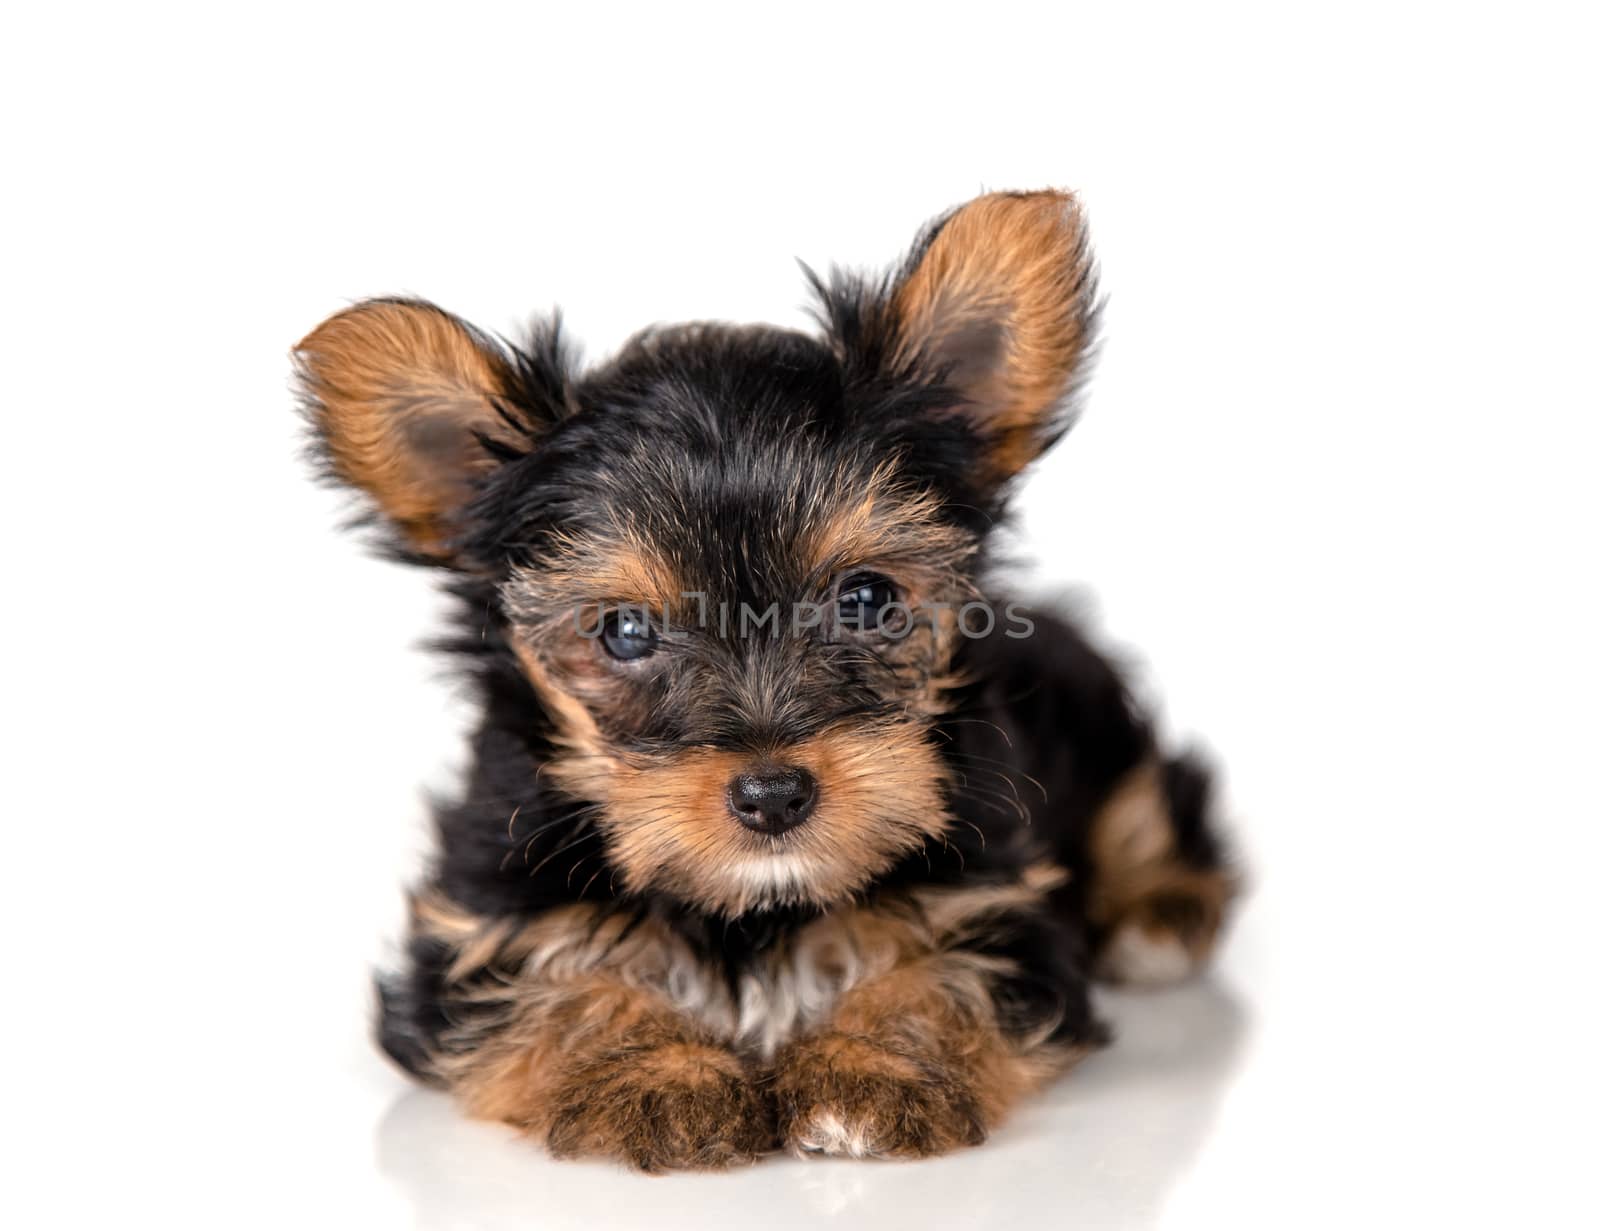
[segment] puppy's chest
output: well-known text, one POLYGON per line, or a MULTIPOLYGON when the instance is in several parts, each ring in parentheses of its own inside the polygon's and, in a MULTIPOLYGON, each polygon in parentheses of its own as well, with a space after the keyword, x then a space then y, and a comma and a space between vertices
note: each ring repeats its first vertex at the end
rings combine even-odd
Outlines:
POLYGON ((827 1021, 842 994, 863 980, 894 966, 894 955, 885 947, 864 947, 848 926, 828 921, 810 926, 787 943, 741 958, 731 965, 718 955, 704 956, 684 947, 673 952, 662 973, 659 989, 680 1011, 739 1050, 768 1059, 789 1040, 827 1021))
POLYGON ((589 944, 573 949, 558 944, 532 953, 524 972, 535 980, 561 981, 582 974, 603 974, 627 984, 656 992, 685 1016, 731 1047, 767 1059, 789 1040, 825 1022, 841 998, 851 987, 894 968, 920 941, 903 922, 861 909, 815 920, 772 946, 731 959, 726 954, 707 950, 663 924, 651 922, 631 928, 625 938, 600 946, 589 944))

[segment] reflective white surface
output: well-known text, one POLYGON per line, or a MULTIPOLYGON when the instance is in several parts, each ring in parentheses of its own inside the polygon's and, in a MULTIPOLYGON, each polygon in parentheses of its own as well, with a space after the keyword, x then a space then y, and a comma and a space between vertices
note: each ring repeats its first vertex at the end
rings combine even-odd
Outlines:
POLYGON ((1253 5, 740 6, 723 10, 300 4, 266 6, 28 6, 6 16, 1 48, 6 450, 5 823, 0 827, 2 1224, 11 1227, 767 1227, 1595 1227, 1597 748, 1596 570, 1600 228, 1592 19, 1581 6, 1253 5), (794 260, 882 266, 930 215, 983 189, 1051 184, 1082 191, 1102 262, 1106 340, 1084 420, 1032 478, 1019 505, 1017 586, 1033 595, 1068 588, 1179 740, 1201 738, 1225 766, 1226 806, 1253 888, 1207 982, 1105 1002, 1121 1037, 971 1152, 922 1164, 776 1160, 724 1175, 646 1179, 600 1164, 562 1163, 406 1084, 369 1046, 370 984, 426 845, 422 786, 447 789, 461 762, 459 691, 415 645, 436 626, 428 577, 369 560, 335 529, 345 506, 309 483, 287 388, 287 348, 319 319, 361 295, 416 292, 497 331, 556 301, 591 356, 650 321, 722 317, 807 327, 794 260))

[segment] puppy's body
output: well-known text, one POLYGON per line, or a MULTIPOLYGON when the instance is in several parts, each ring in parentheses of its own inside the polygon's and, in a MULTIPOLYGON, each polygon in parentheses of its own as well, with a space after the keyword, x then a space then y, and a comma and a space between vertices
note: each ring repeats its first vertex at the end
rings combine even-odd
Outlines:
POLYGON ((777 1147, 854 1155, 927 1155, 979 1140, 1016 1099, 1104 1039, 1087 1000, 1089 974, 1142 979, 1177 976, 1209 951, 1229 892, 1197 765, 1163 759, 1115 672, 1067 624, 985 592, 985 543, 1016 473, 1065 431, 1091 337, 1094 292, 1080 219, 1070 197, 1044 193, 986 196, 930 227, 902 268, 878 285, 840 277, 822 291, 826 336, 695 325, 642 334, 605 368, 578 376, 550 327, 521 350, 494 343, 426 304, 375 300, 325 322, 299 349, 310 410, 334 474, 368 492, 404 554, 455 569, 463 619, 454 648, 470 661, 485 703, 464 798, 439 814, 439 857, 415 898, 406 966, 383 983, 381 1040, 408 1071, 453 1090, 472 1112, 527 1128, 558 1152, 613 1155, 645 1168, 719 1165, 777 1147))

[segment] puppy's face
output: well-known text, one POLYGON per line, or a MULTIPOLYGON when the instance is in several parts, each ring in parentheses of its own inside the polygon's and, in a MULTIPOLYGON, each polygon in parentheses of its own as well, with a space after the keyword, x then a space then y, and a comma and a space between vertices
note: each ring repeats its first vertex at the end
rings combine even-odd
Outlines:
MULTIPOLYGON (((778 378, 771 339, 746 335, 719 353, 715 385, 684 379, 685 356, 660 355, 662 378, 629 413, 605 397, 604 381, 589 389, 596 433, 562 473, 530 461, 530 483, 574 492, 573 507, 552 532, 535 536, 500 588, 518 657, 558 721, 560 753, 545 772, 570 795, 596 802, 613 864, 630 887, 656 886, 730 914, 773 901, 835 901, 944 828, 944 768, 926 727, 940 703, 955 642, 955 608, 973 597, 968 569, 976 542, 928 488, 904 480, 892 460, 848 428, 826 351, 809 354, 816 382, 778 378)), ((783 338, 792 362, 805 348, 783 338)))
POLYGON ((553 750, 540 779, 590 806, 623 888, 663 892, 724 915, 788 902, 823 906, 846 898, 953 823, 944 806, 950 773, 932 730, 951 678, 960 607, 978 600, 973 574, 982 536, 1011 477, 1060 434, 1090 334, 1093 290, 1080 219, 1069 197, 1042 193, 984 197, 930 227, 902 268, 878 285, 840 278, 822 293, 829 328, 821 340, 777 330, 692 326, 643 334, 607 366, 577 377, 550 328, 523 350, 505 348, 423 303, 373 301, 328 320, 298 348, 307 401, 335 474, 366 491, 412 553, 492 580, 499 626, 543 705, 553 750))

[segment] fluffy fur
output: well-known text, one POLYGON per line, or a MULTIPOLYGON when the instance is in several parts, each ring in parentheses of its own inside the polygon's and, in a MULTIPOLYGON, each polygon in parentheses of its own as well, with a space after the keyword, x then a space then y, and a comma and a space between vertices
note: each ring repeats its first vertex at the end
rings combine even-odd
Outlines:
POLYGON ((1150 980, 1185 973, 1211 950, 1232 886, 1210 819, 1205 769, 1161 753, 1114 669, 1057 615, 1013 609, 987 585, 986 546, 1018 474, 1069 427, 1094 338, 1095 284, 1082 216, 1070 195, 1040 192, 986 195, 932 223, 887 277, 815 279, 821 336, 707 323, 649 330, 596 370, 577 370, 553 320, 513 347, 416 300, 369 300, 323 323, 295 351, 307 414, 327 473, 365 494, 386 550, 447 571, 461 614, 450 648, 469 668, 483 705, 462 797, 438 812, 438 854, 414 896, 405 964, 381 980, 381 1045, 407 1071, 452 1091, 470 1112, 522 1127, 557 1153, 612 1156, 645 1169, 719 1166, 770 1151, 917 1157, 979 1142, 1017 1100, 1106 1039, 1089 1006, 1090 976, 1150 980), (816 784, 804 822, 777 834, 743 825, 728 794, 735 775, 772 765, 799 768, 816 784), (645 614, 658 636, 637 659, 620 659, 582 625, 621 605, 645 614), (878 602, 864 628, 840 621, 862 576, 909 613, 896 630, 878 602))

